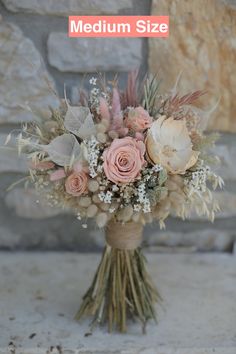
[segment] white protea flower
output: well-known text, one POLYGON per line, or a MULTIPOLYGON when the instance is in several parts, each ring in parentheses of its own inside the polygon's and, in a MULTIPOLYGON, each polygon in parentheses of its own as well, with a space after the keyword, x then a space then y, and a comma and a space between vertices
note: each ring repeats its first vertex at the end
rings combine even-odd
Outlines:
POLYGON ((174 120, 172 117, 167 119, 165 116, 162 116, 154 122, 148 131, 146 141, 146 149, 149 158, 153 164, 161 164, 170 174, 183 174, 188 169, 192 167, 196 162, 200 152, 192 150, 192 143, 187 129, 185 120, 174 120))

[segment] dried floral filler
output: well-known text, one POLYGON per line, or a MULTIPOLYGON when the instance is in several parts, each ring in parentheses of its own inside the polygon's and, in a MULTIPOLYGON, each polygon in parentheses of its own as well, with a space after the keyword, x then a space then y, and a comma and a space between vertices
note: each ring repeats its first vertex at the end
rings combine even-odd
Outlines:
POLYGON ((210 155, 208 148, 215 144, 216 134, 203 134, 207 121, 207 113, 193 105, 204 92, 198 91, 181 96, 175 88, 165 95, 159 95, 159 81, 156 76, 148 76, 139 83, 137 70, 128 75, 127 86, 124 91, 118 90, 118 79, 108 83, 102 75, 90 79, 91 88, 90 93, 80 90, 80 101, 78 106, 71 106, 66 98, 62 101, 60 109, 51 111, 51 117, 38 124, 25 124, 18 138, 18 149, 29 158, 29 178, 34 184, 39 193, 44 195, 52 207, 59 207, 73 211, 86 229, 88 219, 93 218, 99 228, 105 228, 106 244, 102 258, 92 283, 84 297, 80 308, 75 318, 79 320, 83 315, 92 317, 91 330, 95 325, 107 323, 109 332, 115 329, 121 332, 127 332, 127 318, 137 319, 141 323, 144 333, 148 320, 156 320, 155 304, 160 297, 146 270, 146 262, 140 247, 142 239, 143 225, 157 219, 162 227, 170 212, 184 219, 193 209, 199 214, 204 214, 213 220, 214 212, 218 210, 218 206, 212 195, 209 185, 215 188, 223 185, 222 179, 215 174, 209 166, 217 161, 217 157, 210 155))

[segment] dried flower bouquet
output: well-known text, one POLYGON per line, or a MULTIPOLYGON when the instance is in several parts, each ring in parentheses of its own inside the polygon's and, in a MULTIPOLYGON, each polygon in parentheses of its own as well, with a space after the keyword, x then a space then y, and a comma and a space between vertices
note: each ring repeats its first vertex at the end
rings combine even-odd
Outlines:
POLYGON ((164 95, 159 94, 159 81, 156 76, 148 76, 139 84, 138 71, 128 74, 127 86, 124 91, 119 90, 117 78, 108 84, 102 75, 89 80, 92 88, 88 94, 81 89, 79 106, 71 106, 66 97, 62 102, 60 109, 51 111, 51 119, 44 120, 39 124, 29 124, 24 126, 18 138, 19 151, 26 154, 30 161, 29 166, 30 178, 39 192, 43 193, 52 207, 60 207, 72 210, 86 229, 88 218, 93 218, 99 228, 105 228, 106 246, 99 266, 91 286, 85 295, 81 307, 76 316, 79 320, 84 314, 93 316, 92 327, 97 324, 108 323, 109 332, 115 328, 122 332, 127 330, 127 318, 132 317, 141 321, 144 331, 148 319, 156 320, 155 303, 160 297, 146 270, 144 258, 141 251, 142 231, 144 225, 157 219, 163 228, 166 217, 171 213, 184 219, 193 209, 199 214, 206 214, 212 221, 218 206, 213 198, 208 181, 215 188, 223 185, 223 181, 208 167, 218 159, 207 152, 207 148, 213 145, 217 137, 215 134, 207 135, 203 133, 207 123, 207 113, 192 105, 204 92, 198 91, 182 96, 175 89, 164 95))

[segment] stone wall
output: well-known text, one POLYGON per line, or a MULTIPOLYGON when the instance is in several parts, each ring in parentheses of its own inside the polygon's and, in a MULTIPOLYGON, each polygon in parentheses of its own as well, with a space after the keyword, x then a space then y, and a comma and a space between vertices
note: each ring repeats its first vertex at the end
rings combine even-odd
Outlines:
POLYGON ((231 0, 153 0, 152 5, 152 15, 167 14, 170 16, 170 35, 168 39, 164 40, 154 38, 150 39, 149 46, 150 50, 149 63, 150 69, 155 72, 159 69, 162 75, 167 78, 164 83, 164 89, 173 85, 173 79, 182 71, 182 88, 186 91, 193 90, 193 84, 195 89, 204 88, 208 93, 202 100, 202 102, 208 110, 219 100, 219 104, 210 124, 210 128, 214 129, 218 129, 229 132, 236 132, 236 102, 233 98, 236 93, 236 72, 233 67, 236 61, 236 0, 231 0))
MULTIPOLYGON (((0 0, 0 145, 3 145, 9 131, 19 128, 20 122, 35 119, 39 115, 48 115, 48 106, 58 106, 58 100, 54 92, 62 96, 65 83, 68 95, 74 104, 77 99, 77 90, 85 72, 90 76, 97 70, 105 70, 110 78, 118 71, 123 84, 125 73, 130 69, 141 65, 141 71, 160 69, 165 79, 163 89, 173 85, 176 76, 182 67, 183 71, 183 89, 207 88, 212 98, 210 102, 203 102, 208 108, 222 95, 222 99, 210 127, 225 131, 216 149, 222 160, 222 165, 219 171, 226 180, 226 190, 217 194, 222 206, 214 224, 195 217, 185 222, 172 218, 167 222, 167 230, 160 232, 157 224, 145 228, 145 244, 155 250, 183 248, 189 251, 231 251, 236 237, 236 169, 235 165, 236 151, 235 135, 228 132, 236 131, 235 114, 235 102, 232 98, 236 88, 233 66, 235 59, 235 39, 234 2, 219 0, 207 1, 206 12, 202 1, 160 1, 125 0, 117 1, 90 0, 85 1, 65 0, 56 1, 36 0, 0 0), (134 15, 151 14, 170 14, 171 32, 169 39, 139 39, 92 39, 67 39, 67 14, 130 14, 134 15), (222 30, 229 34, 227 40, 222 43, 221 23, 217 22, 217 11, 224 15, 225 22, 222 30), (209 17, 207 26, 202 18, 207 15, 209 17), (202 28, 199 34, 198 22, 202 28)), ((21 186, 6 192, 8 186, 22 177, 26 171, 26 162, 24 158, 20 158, 9 148, 3 150, 1 146, 0 156, 0 249, 62 249, 87 251, 102 247, 103 243, 102 233, 91 224, 88 230, 84 231, 77 220, 72 216, 63 214, 58 210, 43 206, 33 190, 24 190, 21 186)), ((223 21, 219 15, 219 21, 223 21)))

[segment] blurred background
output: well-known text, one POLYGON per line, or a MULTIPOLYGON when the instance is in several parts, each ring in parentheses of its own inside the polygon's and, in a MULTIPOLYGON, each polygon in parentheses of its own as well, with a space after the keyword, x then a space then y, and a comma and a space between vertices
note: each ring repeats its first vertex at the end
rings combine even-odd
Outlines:
MULTIPOLYGON (((216 170, 226 181, 225 190, 216 193, 222 209, 217 216, 214 224, 193 215, 188 221, 182 221, 172 217, 167 221, 165 231, 160 231, 158 223, 145 227, 144 244, 149 250, 164 252, 193 252, 202 251, 233 252, 236 235, 236 70, 236 0, 119 0, 53 0, 0 0, 0 145, 4 144, 7 134, 11 131, 19 128, 22 122, 34 120, 39 115, 47 114, 49 105, 54 107, 58 106, 58 100, 49 88, 49 82, 62 98, 65 83, 68 97, 75 104, 78 98, 78 88, 86 72, 89 79, 98 70, 107 72, 108 79, 118 72, 123 86, 126 72, 140 66, 142 71, 158 72, 162 80, 161 92, 172 88, 177 76, 182 70, 181 93, 205 88, 209 93, 201 100, 201 106, 208 110, 220 100, 209 124, 209 130, 221 131, 221 137, 215 149, 223 164, 216 170), (71 39, 67 38, 68 15, 170 15, 170 35, 168 39, 86 38, 71 39)), ((19 158, 10 148, 0 148, 0 249, 7 250, 43 250, 97 251, 104 245, 103 233, 95 228, 93 222, 85 232, 75 217, 43 205, 32 189, 25 190, 20 185, 8 192, 6 190, 9 185, 25 175, 27 170, 24 158, 19 158)))

